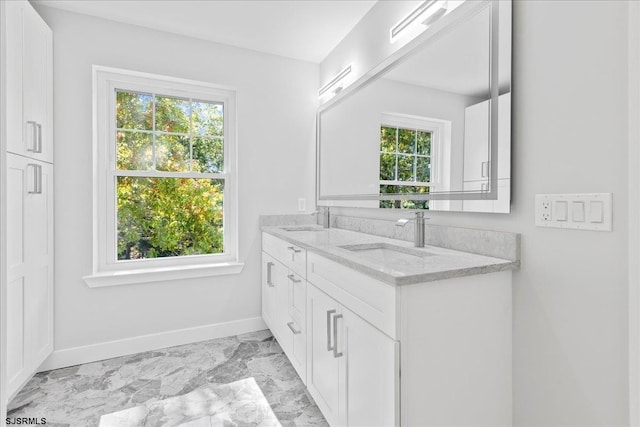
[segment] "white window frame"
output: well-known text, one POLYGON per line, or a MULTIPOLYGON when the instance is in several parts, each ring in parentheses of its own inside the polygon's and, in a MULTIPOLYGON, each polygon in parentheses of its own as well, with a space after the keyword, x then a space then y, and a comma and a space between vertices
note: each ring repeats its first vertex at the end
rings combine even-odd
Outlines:
POLYGON ((430 160, 431 164, 430 181, 426 182, 398 181, 378 180, 380 185, 428 186, 431 192, 437 189, 441 181, 441 168, 444 160, 444 149, 445 145, 444 141, 447 136, 447 125, 450 129, 450 122, 443 120, 411 115, 395 113, 382 113, 380 122, 380 126, 392 127, 406 129, 412 129, 432 133, 430 160))
POLYGON ((242 270, 243 264, 239 262, 237 240, 237 182, 235 90, 208 83, 93 65, 93 103, 94 203, 93 207, 94 225, 94 257, 93 274, 84 278, 88 286, 93 287, 140 283, 238 273, 242 270), (134 260, 117 260, 117 229, 115 176, 123 175, 122 171, 116 172, 116 90, 148 93, 224 104, 224 172, 215 174, 205 174, 190 172, 146 172, 125 171, 129 175, 185 178, 224 179, 224 197, 223 201, 224 235, 223 253, 134 260))

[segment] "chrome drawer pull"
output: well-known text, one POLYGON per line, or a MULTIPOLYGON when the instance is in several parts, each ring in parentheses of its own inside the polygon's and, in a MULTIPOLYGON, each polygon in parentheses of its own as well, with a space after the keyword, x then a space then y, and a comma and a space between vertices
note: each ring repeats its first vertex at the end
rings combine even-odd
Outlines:
POLYGON ((343 356, 343 353, 337 351, 337 321, 338 319, 343 317, 343 315, 342 314, 338 314, 333 317, 333 337, 334 343, 333 350, 334 358, 338 358, 343 356))
POLYGON ((331 315, 337 311, 335 310, 328 310, 326 314, 327 314, 327 351, 332 351, 333 349, 332 345, 331 344, 331 315))
POLYGON ((295 275, 291 274, 290 274, 287 276, 289 280, 290 280, 294 283, 299 283, 302 281, 300 280, 295 278, 295 275))
POLYGON ((272 282, 272 268, 274 265, 274 263, 272 262, 268 262, 267 265, 267 284, 269 287, 273 287, 275 286, 272 282))
POLYGON ((299 253, 303 251, 300 249, 295 248, 294 246, 290 246, 289 248, 288 246, 288 249, 293 251, 295 253, 299 253))
POLYGON ((30 164, 26 165, 33 169, 33 186, 31 190, 28 190, 28 194, 42 194, 42 166, 37 164, 30 164))
POLYGON ((302 331, 300 330, 296 330, 293 326, 294 322, 288 322, 287 325, 289 328, 293 333, 295 335, 301 334, 302 331))

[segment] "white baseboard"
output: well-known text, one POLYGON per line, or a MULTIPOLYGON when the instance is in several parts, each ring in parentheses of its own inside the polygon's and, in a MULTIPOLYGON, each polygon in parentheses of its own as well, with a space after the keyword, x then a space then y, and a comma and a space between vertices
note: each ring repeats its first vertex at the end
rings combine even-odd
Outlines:
POLYGON ((256 317, 236 321, 168 331, 154 334, 145 335, 66 349, 56 350, 45 360, 38 370, 39 372, 107 359, 132 354, 213 339, 267 329, 266 325, 261 317, 256 317))

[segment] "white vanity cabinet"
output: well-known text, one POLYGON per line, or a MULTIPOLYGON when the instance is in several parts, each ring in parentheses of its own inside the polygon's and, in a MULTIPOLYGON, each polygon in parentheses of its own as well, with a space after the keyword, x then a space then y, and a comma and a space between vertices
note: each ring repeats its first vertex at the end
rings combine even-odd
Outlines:
MULTIPOLYGON (((419 427, 451 425, 510 426, 512 417, 511 386, 511 270, 501 270, 483 274, 468 275, 461 270, 449 269, 437 279, 414 277, 420 283, 394 283, 382 273, 367 274, 354 258, 327 245, 328 240, 343 248, 349 239, 358 239, 354 234, 338 230, 324 238, 307 237, 307 247, 317 249, 306 251, 306 322, 303 327, 306 344, 306 387, 331 426, 414 426, 419 427)), ((279 264, 268 253, 263 255, 266 263, 275 262, 271 275, 276 287, 284 281, 299 253, 289 250, 290 254, 281 258, 282 275, 275 274, 279 264)), ((272 247, 303 249, 263 232, 265 252, 277 252, 272 247)), ((265 308, 265 319, 278 339, 285 328, 268 318, 278 317, 265 308)), ((457 252, 442 259, 443 264, 459 262, 458 257, 472 258, 476 255, 457 252)), ((284 341, 283 348, 295 367, 300 361, 292 359, 290 344, 284 341)), ((289 291, 285 313, 291 313, 292 296, 289 291)), ((395 270, 403 267, 394 264, 386 267, 395 270)), ((492 263, 497 260, 483 258, 482 262, 492 263)), ((486 272, 484 264, 475 271, 486 272)))
POLYGON ((306 291, 307 287, 306 276, 306 251, 302 249, 267 234, 263 234, 262 273, 262 310, 264 319, 278 341, 302 380, 306 383, 306 291))

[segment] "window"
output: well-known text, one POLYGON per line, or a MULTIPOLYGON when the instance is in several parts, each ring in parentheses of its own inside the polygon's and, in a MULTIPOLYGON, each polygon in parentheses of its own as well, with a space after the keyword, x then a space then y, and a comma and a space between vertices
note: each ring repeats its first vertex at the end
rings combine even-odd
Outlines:
POLYGON ((241 267, 237 260, 235 141, 235 92, 204 83, 94 66, 95 154, 95 245, 94 276, 107 276, 110 283, 114 281, 113 271, 121 278, 126 271, 135 276, 134 282, 150 280, 140 273, 180 271, 191 277, 230 272, 219 267, 241 267))
MULTIPOLYGON (((443 123, 429 119, 393 114, 384 114, 380 130, 380 194, 425 194, 434 189, 437 175, 436 156, 440 139, 442 135, 443 123)), ((380 208, 428 209, 430 201, 424 200, 380 200, 380 208)))

